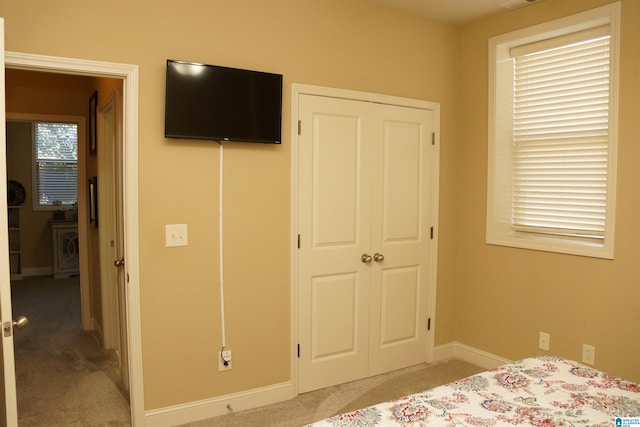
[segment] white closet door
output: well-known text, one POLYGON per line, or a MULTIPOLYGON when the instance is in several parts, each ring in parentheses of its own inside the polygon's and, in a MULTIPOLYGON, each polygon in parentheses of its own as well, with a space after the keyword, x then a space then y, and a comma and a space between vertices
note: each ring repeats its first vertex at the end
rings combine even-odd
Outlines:
POLYGON ((311 95, 301 95, 299 101, 300 135, 298 141, 299 168, 298 217, 300 244, 298 251, 299 342, 298 383, 300 392, 313 390, 424 362, 427 354, 427 316, 429 289, 431 192, 431 138, 433 115, 428 110, 311 95))
POLYGON ((370 264, 361 263, 361 257, 370 247, 370 234, 371 224, 370 157, 366 148, 368 118, 363 112, 359 102, 312 96, 303 96, 300 103, 300 116, 303 128, 299 142, 300 185, 299 202, 299 223, 301 232, 299 256, 299 275, 300 327, 299 391, 303 392, 365 377, 368 373, 368 341, 370 264))
POLYGON ((375 133, 380 140, 373 151, 372 232, 372 250, 374 259, 370 289, 370 359, 369 374, 374 375, 425 362, 427 351, 427 322, 429 302, 429 286, 431 207, 433 149, 431 143, 433 128, 433 115, 430 111, 396 106, 378 105, 376 109, 375 133))

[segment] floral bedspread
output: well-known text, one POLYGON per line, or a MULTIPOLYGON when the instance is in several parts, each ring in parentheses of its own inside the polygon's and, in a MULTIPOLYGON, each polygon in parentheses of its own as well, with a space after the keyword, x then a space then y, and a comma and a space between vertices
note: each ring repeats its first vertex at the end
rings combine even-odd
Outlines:
POLYGON ((522 360, 445 385, 396 400, 328 418, 310 425, 315 427, 328 426, 358 427, 363 426, 410 426, 415 427, 427 425, 450 426, 496 426, 500 425, 569 426, 614 426, 623 424, 618 418, 640 418, 640 385, 619 378, 563 358, 543 356, 522 360))

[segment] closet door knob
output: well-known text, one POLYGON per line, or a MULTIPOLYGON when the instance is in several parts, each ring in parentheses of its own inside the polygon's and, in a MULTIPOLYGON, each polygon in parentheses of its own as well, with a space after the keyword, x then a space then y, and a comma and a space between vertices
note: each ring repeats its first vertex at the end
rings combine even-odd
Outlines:
POLYGON ((370 263, 372 261, 373 257, 365 253, 361 257, 361 261, 364 263, 370 263))
POLYGON ((376 262, 382 262, 384 259, 384 255, 379 253, 375 253, 373 256, 373 260, 376 262))

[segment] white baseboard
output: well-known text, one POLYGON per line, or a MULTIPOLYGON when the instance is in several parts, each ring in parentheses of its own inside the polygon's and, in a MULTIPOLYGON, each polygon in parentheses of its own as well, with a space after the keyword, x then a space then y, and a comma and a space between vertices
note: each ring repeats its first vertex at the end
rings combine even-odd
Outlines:
POLYGON ((22 269, 22 273, 23 277, 43 276, 47 276, 52 275, 52 268, 50 267, 37 267, 33 268, 24 268, 22 269))
POLYGON ((103 346, 104 342, 104 336, 103 331, 101 326, 98 322, 94 317, 91 317, 91 327, 92 328, 87 331, 92 331, 94 335, 101 345, 103 346))
POLYGON ((439 361, 455 357, 476 365, 486 369, 493 369, 499 366, 513 362, 510 360, 466 345, 455 341, 447 344, 436 346, 434 350, 434 361, 439 361))
POLYGON ((145 427, 165 427, 179 425, 243 410, 251 409, 291 399, 295 396, 292 382, 287 382, 210 399, 162 408, 145 412, 145 427))
MULTIPOLYGON (((152 427, 168 427, 187 423, 227 414, 232 412, 246 410, 284 401, 294 398, 294 388, 292 382, 286 382, 269 386, 195 402, 152 410, 145 412, 145 426, 152 427)), ((434 350, 434 361, 439 361, 455 357, 479 366, 485 369, 492 369, 512 361, 502 357, 456 342, 437 346, 434 350)))

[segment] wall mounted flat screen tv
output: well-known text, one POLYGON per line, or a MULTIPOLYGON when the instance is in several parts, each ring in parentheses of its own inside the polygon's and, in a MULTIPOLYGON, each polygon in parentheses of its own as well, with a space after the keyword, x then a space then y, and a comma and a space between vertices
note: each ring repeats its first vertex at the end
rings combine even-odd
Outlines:
POLYGON ((263 72, 173 60, 167 60, 166 77, 165 121, 165 137, 170 138, 199 139, 225 141, 253 142, 281 144, 282 104, 282 75, 263 72))

